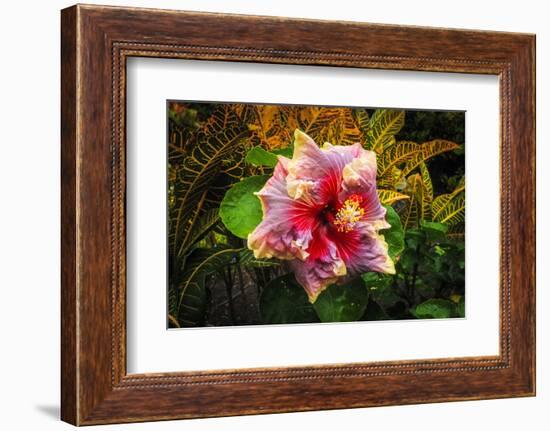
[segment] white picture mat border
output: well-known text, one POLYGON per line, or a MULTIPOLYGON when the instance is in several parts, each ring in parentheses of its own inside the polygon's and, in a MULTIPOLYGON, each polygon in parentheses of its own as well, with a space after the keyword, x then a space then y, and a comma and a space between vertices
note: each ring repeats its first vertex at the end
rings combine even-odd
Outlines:
POLYGON ((128 58, 127 67, 127 373, 162 372, 342 363, 451 357, 497 355, 499 351, 499 228, 499 145, 499 84, 497 76, 447 73, 368 70, 363 69, 145 58, 128 58), (337 323, 329 324, 273 325, 166 330, 166 165, 166 101, 177 100, 231 101, 255 103, 331 105, 466 111, 466 315, 466 319, 337 323))

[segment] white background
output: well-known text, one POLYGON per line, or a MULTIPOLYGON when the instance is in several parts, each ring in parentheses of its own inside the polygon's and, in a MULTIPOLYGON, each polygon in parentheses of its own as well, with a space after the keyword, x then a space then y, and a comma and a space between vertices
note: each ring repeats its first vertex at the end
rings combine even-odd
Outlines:
POLYGON ((499 252, 499 226, 486 218, 487 213, 498 219, 499 209, 499 82, 496 76, 301 66, 212 62, 166 59, 134 58, 129 61, 127 81, 128 130, 127 155, 128 192, 127 205, 128 373, 341 363, 449 357, 497 355, 499 346, 499 252), (172 330, 166 331, 166 204, 166 149, 164 141, 166 130, 166 99, 189 99, 306 104, 364 106, 459 110, 466 111, 466 193, 467 197, 466 244, 466 319, 375 322, 357 322, 330 324, 250 326, 172 330), (191 87, 180 83, 202 81, 209 85, 191 87))
MULTIPOLYGON (((2 204, 0 215, 0 284, 2 295, 0 306, 0 324, 2 340, 0 396, 1 405, 0 424, 3 429, 14 430, 24 429, 57 430, 71 428, 57 420, 59 405, 59 75, 59 9, 71 3, 63 1, 4 2, 0 19, 2 62, 0 85, 1 104, 0 141, 3 151, 0 158, 0 177, 2 204)), ((550 196, 542 192, 550 186, 550 171, 541 169, 550 162, 550 150, 543 143, 549 141, 550 127, 544 120, 550 117, 549 84, 550 32, 545 2, 533 0, 484 2, 465 0, 451 2, 423 1, 362 2, 351 0, 332 2, 284 0, 246 1, 227 0, 167 1, 139 0, 111 2, 106 0, 102 3, 126 5, 331 19, 342 19, 387 23, 532 32, 537 32, 538 191, 538 319, 538 397, 532 398, 302 413, 99 427, 95 429, 194 430, 265 430, 312 428, 317 430, 352 429, 465 430, 463 429, 546 430, 550 422, 549 325, 548 310, 550 297, 544 290, 549 274, 543 263, 548 260, 550 233, 543 221, 550 216, 550 196)))

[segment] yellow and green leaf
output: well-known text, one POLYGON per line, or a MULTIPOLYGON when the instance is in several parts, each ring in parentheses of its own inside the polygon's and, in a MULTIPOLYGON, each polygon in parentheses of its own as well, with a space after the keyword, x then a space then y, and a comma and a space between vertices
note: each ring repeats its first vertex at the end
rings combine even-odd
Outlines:
POLYGON ((409 175, 412 171, 431 158, 437 155, 460 148, 461 146, 451 141, 438 139, 423 143, 419 147, 418 152, 416 152, 409 157, 403 169, 402 174, 405 177, 409 175))
POLYGON ((180 250, 183 244, 188 244, 192 228, 199 218, 208 207, 219 205, 225 191, 230 185, 242 177, 244 165, 244 157, 242 157, 242 148, 248 135, 248 130, 243 126, 231 105, 222 105, 214 113, 197 136, 196 144, 178 171, 178 177, 175 183, 173 207, 170 212, 170 239, 176 250, 180 250))
POLYGON ((452 193, 441 195, 434 199, 432 206, 433 220, 442 223, 452 226, 464 223, 465 217, 465 187, 464 178, 452 193))
POLYGON ((410 197, 405 203, 407 204, 400 210, 401 220, 404 228, 407 229, 418 227, 422 221, 431 220, 431 206, 433 195, 433 191, 431 181, 425 174, 417 173, 409 176, 406 181, 406 186, 403 192, 410 197))
POLYGON ((395 135, 400 131, 404 124, 405 118, 405 111, 389 109, 380 109, 375 111, 370 120, 366 144, 366 148, 374 151, 380 153, 387 148, 395 144, 395 135))
POLYGON ((401 200, 410 199, 410 197, 406 194, 402 193, 392 190, 382 189, 378 189, 378 194, 380 201, 384 205, 390 205, 396 202, 401 200))

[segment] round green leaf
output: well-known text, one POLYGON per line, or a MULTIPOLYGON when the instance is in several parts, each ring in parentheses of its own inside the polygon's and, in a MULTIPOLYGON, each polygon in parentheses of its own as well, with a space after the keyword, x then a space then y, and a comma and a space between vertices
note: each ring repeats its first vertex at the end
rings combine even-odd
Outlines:
POLYGON ((273 324, 304 323, 313 323, 319 321, 316 313, 309 301, 305 290, 296 282, 293 274, 288 274, 273 280, 266 285, 263 290, 260 299, 260 314, 264 323, 273 324))
POLYGON ((347 284, 343 285, 331 285, 321 293, 313 305, 316 312, 322 322, 346 322, 359 320, 364 313, 367 306, 369 294, 367 288, 360 277, 347 284))
POLYGON ((233 185, 226 193, 220 205, 220 218, 229 231, 240 238, 246 239, 249 233, 253 231, 257 225, 261 222, 263 215, 260 199, 254 193, 261 189, 269 178, 269 175, 249 177, 233 185))
POLYGON ((248 163, 258 167, 262 166, 274 168, 277 165, 278 161, 277 155, 273 153, 267 151, 261 147, 254 147, 249 150, 244 160, 248 163))
POLYGON ((385 239, 388 244, 388 253, 391 259, 394 260, 404 251, 404 235, 402 226, 399 215, 397 213, 390 205, 383 205, 386 209, 386 220, 392 226, 388 229, 382 230, 379 233, 383 234, 385 239))
POLYGON ((455 313, 456 307, 453 302, 448 300, 442 299, 433 298, 426 301, 416 306, 414 313, 419 319, 430 318, 448 318, 452 317, 455 313))
POLYGON ((294 149, 294 145, 292 144, 287 147, 283 148, 280 148, 272 150, 272 153, 277 155, 281 155, 288 158, 292 158, 293 156, 294 149))

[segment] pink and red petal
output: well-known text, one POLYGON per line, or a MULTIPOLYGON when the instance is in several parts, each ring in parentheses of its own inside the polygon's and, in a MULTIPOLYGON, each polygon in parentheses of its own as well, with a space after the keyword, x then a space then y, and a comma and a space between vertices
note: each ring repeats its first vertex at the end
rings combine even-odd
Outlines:
POLYGON ((327 143, 321 148, 308 136, 296 129, 293 156, 291 160, 280 157, 272 177, 257 194, 262 203, 263 220, 249 236, 248 244, 257 258, 273 257, 289 260, 297 280, 305 289, 311 302, 329 285, 368 271, 395 273, 394 265, 388 254, 388 245, 378 231, 389 226, 385 219, 386 211, 379 200, 376 188, 376 157, 374 153, 363 149, 359 143, 349 146, 334 146, 327 143), (360 217, 348 222, 349 229, 339 231, 334 223, 335 213, 348 199, 361 202, 361 209, 350 207, 351 218, 360 217))
POLYGON ((263 220, 248 237, 248 247, 253 250, 256 258, 268 258, 275 257, 281 259, 305 259, 308 254, 306 250, 312 237, 311 232, 316 222, 315 214, 310 207, 299 200, 294 200, 288 196, 285 179, 288 173, 287 169, 288 159, 281 156, 272 176, 257 194, 262 204, 263 220))
POLYGON ((378 229, 390 227, 384 220, 381 220, 373 224, 366 222, 361 222, 356 225, 352 231, 344 233, 335 230, 331 230, 331 239, 337 247, 339 255, 345 263, 348 270, 348 274, 352 276, 371 271, 390 274, 395 274, 395 269, 394 264, 388 253, 388 245, 383 236, 378 233, 378 229))
POLYGON ((345 276, 347 272, 346 266, 344 262, 340 257, 336 245, 326 236, 320 235, 316 231, 309 249, 311 253, 305 261, 295 260, 290 261, 290 265, 298 282, 305 290, 311 303, 315 302, 319 294, 329 286, 337 282, 340 278, 345 276))

